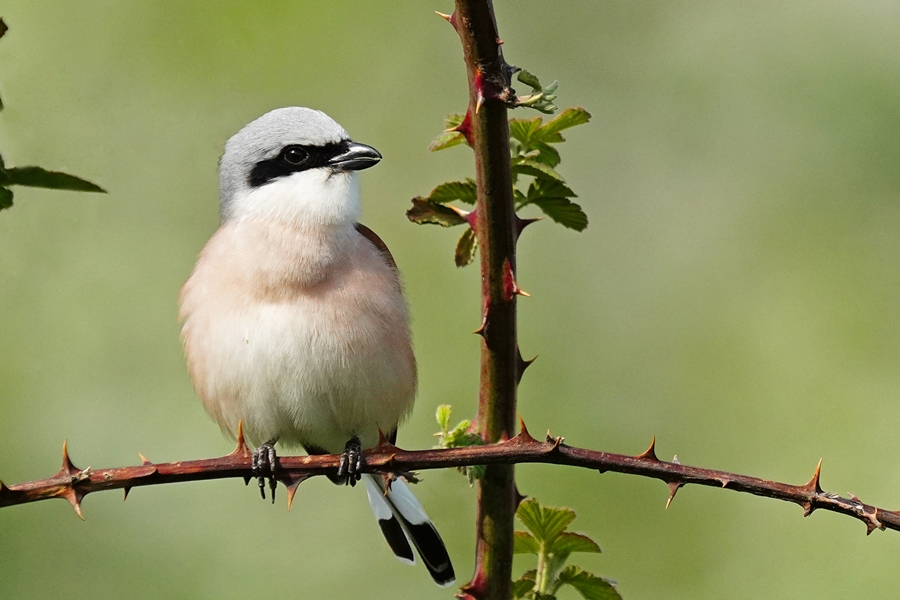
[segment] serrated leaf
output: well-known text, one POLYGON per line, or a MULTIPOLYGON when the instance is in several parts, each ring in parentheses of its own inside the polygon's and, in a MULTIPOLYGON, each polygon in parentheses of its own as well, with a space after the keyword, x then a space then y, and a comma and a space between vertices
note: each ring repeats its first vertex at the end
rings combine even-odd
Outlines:
POLYGON ((468 178, 464 181, 446 182, 439 185, 432 190, 427 199, 431 201, 443 204, 457 200, 470 204, 475 204, 477 197, 477 190, 475 181, 468 178))
POLYGON ((512 592, 514 600, 526 600, 533 597, 529 594, 533 591, 534 583, 523 579, 520 579, 512 582, 512 592))
POLYGON ((538 555, 540 552, 540 545, 534 537, 534 536, 527 532, 519 531, 514 531, 514 554, 531 554, 538 555))
POLYGON ((556 222, 568 228, 578 231, 582 231, 588 226, 588 220, 587 216, 579 205, 565 198, 540 198, 530 201, 529 203, 537 206, 549 217, 556 222))
POLYGON ((569 188, 562 181, 548 178, 538 178, 533 181, 528 190, 527 195, 527 203, 542 198, 560 198, 577 197, 577 195, 569 188))
POLYGON ((576 516, 573 510, 560 508, 544 507, 534 498, 529 498, 521 503, 517 511, 516 515, 539 543, 550 542, 566 529, 576 516))
POLYGON ((538 152, 532 158, 537 161, 550 167, 554 168, 560 164, 561 160, 560 154, 556 149, 545 142, 537 142, 531 147, 538 152))
POLYGON ((60 172, 51 171, 38 167, 19 167, 6 170, 9 185, 16 185, 63 190, 106 193, 104 189, 90 182, 75 176, 60 172))
POLYGON ((548 177, 563 182, 562 176, 549 166, 530 158, 517 158, 512 161, 511 169, 515 173, 527 175, 535 177, 548 177))
POLYGON ((443 404, 444 405, 439 405, 436 411, 436 419, 441 429, 442 434, 448 432, 451 413, 452 409, 451 405, 443 404))
POLYGON ((468 228, 459 239, 455 251, 455 263, 457 267, 467 266, 473 261, 477 247, 477 241, 474 230, 468 228))
POLYGON ((589 122, 591 115, 583 108, 578 107, 574 108, 568 108, 553 119, 543 125, 537 135, 537 139, 548 141, 554 136, 559 134, 562 130, 566 129, 589 122))
POLYGON ((454 131, 447 131, 441 133, 432 140, 429 146, 429 151, 434 152, 455 146, 466 142, 465 138, 461 133, 454 131))
POLYGON ((14 195, 12 191, 6 188, 0 188, 0 210, 6 209, 10 208, 13 204, 13 199, 14 195))
POLYGON ((596 553, 600 553, 601 549, 597 543, 589 537, 585 535, 572 532, 562 532, 550 545, 547 551, 557 554, 569 556, 568 555, 575 552, 596 553))
POLYGON ((436 224, 445 227, 450 227, 467 223, 464 217, 452 209, 442 204, 436 203, 420 197, 417 197, 412 200, 412 207, 405 213, 410 221, 419 224, 436 224))
POLYGON ((458 126, 464 121, 465 115, 461 113, 449 113, 445 118, 444 123, 445 125, 445 129, 450 129, 454 128, 458 126))
POLYGON ((537 76, 534 75, 525 69, 521 69, 517 75, 517 79, 521 82, 531 87, 536 91, 543 89, 537 76))
POLYGON ((532 137, 541 127, 542 120, 540 116, 533 119, 509 119, 509 126, 510 136, 518 141, 525 147, 529 147, 532 137))
POLYGON ((570 565, 561 571, 559 575, 559 582, 563 585, 569 585, 573 587, 587 600, 622 600, 621 596, 610 581, 589 573, 578 567, 570 565))

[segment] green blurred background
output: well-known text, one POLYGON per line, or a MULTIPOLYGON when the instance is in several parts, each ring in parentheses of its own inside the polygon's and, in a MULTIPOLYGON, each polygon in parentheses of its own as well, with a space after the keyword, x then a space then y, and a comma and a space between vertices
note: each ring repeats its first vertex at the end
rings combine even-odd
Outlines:
MULTIPOLYGON (((824 456, 823 486, 889 508, 900 508, 900 234, 900 4, 885 1, 496 1, 508 60, 560 85, 560 105, 588 107, 595 119, 568 134, 561 171, 580 195, 592 225, 581 235, 546 222, 530 228, 520 242, 520 283, 533 296, 520 302, 521 346, 525 355, 540 355, 521 385, 520 412, 535 433, 549 428, 575 445, 638 454, 656 434, 660 457, 801 484, 824 456)), ((386 160, 362 176, 365 221, 389 243, 406 277, 421 371, 420 400, 399 441, 406 448, 430 447, 435 406, 450 402, 460 419, 474 412, 478 366, 478 272, 452 265, 452 246, 459 231, 412 226, 403 216, 411 197, 472 171, 470 153, 462 147, 430 156, 425 149, 448 112, 464 110, 467 90, 458 39, 433 10, 451 11, 451 2, 366 2, 6 0, 1 9, 10 31, 0 42, 0 150, 8 163, 66 170, 106 186, 109 196, 18 188, 14 209, 0 214, 0 475, 9 484, 55 473, 64 438, 80 468, 136 464, 138 451, 158 462, 213 456, 232 450, 195 399, 182 362, 176 319, 178 289, 217 222, 216 163, 226 138, 270 108, 298 103, 326 110, 358 140, 379 147, 386 160)), ((82 523, 63 500, 0 509, 0 598, 230 598, 234 597, 449 598, 452 593, 432 586, 423 568, 406 568, 392 557, 372 520, 363 493, 316 479, 301 485, 292 512, 266 504, 237 480, 135 489, 126 504, 116 492, 88 496, 82 523)), ((564 468, 522 465, 518 471, 521 492, 578 511, 575 529, 594 535, 606 553, 578 558, 578 564, 618 581, 625 599, 896 598, 897 532, 866 533, 858 521, 821 511, 805 521, 798 506, 720 490, 688 487, 665 512, 666 487, 657 481, 564 468)), ((417 492, 444 534, 462 582, 472 573, 474 494, 456 472, 427 472, 417 492)))

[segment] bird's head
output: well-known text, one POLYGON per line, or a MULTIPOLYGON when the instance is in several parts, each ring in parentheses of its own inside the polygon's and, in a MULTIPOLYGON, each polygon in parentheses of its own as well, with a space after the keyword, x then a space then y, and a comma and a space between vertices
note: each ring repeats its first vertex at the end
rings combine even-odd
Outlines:
POLYGON ((322 112, 303 107, 287 107, 271 111, 248 124, 227 141, 220 163, 220 208, 223 221, 244 218, 259 218, 318 225, 327 225, 357 222, 359 215, 359 200, 355 172, 374 165, 382 158, 380 152, 369 146, 353 142, 341 126, 322 112))

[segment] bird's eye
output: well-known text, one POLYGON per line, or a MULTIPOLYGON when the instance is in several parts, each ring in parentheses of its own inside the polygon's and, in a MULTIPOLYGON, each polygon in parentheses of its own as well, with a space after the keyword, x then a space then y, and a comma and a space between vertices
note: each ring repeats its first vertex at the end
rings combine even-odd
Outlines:
POLYGON ((285 149, 282 154, 284 161, 292 165, 301 165, 308 157, 308 153, 300 147, 293 146, 285 149))

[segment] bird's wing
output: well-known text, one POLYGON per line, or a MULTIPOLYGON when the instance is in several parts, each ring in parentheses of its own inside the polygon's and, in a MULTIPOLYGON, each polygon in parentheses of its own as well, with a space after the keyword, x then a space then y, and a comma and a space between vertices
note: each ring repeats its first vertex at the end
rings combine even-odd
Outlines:
POLYGON ((355 227, 357 232, 359 233, 375 246, 381 253, 389 264, 397 271, 397 265, 392 255, 387 246, 376 233, 361 223, 357 223, 355 227))

